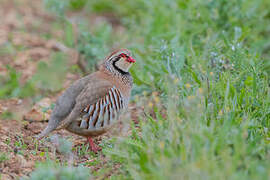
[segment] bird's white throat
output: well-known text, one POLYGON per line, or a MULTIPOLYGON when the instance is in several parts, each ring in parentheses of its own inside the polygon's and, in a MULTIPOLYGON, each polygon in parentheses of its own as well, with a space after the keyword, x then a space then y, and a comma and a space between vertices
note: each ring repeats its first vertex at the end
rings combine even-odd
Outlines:
POLYGON ((132 63, 128 62, 122 58, 116 62, 115 65, 120 69, 125 72, 128 72, 129 69, 132 65, 132 63))

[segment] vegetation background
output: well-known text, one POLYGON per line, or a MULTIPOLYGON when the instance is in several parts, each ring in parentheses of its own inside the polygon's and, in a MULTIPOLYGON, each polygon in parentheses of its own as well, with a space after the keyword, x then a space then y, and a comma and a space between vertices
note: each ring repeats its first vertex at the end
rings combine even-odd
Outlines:
POLYGON ((15 179, 20 177, 24 179, 202 179, 269 179, 270 173, 270 10, 270 1, 264 0, 134 0, 48 0, 38 1, 0 0, 0 99, 0 178, 5 179, 15 179), (130 71, 134 79, 134 83, 129 114, 124 117, 120 133, 113 132, 95 140, 103 149, 100 153, 94 154, 88 150, 88 146, 81 138, 62 131, 58 132, 65 138, 55 142, 42 141, 37 143, 32 137, 47 125, 43 122, 48 118, 56 98, 70 83, 88 73, 94 72, 98 64, 113 50, 123 47, 130 49, 137 61, 130 71))

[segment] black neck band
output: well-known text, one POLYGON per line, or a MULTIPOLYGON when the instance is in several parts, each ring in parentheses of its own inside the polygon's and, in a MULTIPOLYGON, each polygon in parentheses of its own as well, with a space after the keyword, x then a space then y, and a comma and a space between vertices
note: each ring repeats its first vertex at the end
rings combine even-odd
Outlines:
POLYGON ((120 73, 123 75, 129 75, 129 72, 126 72, 121 69, 118 67, 117 68, 116 62, 120 60, 121 57, 117 57, 116 60, 114 60, 112 64, 115 69, 120 73))

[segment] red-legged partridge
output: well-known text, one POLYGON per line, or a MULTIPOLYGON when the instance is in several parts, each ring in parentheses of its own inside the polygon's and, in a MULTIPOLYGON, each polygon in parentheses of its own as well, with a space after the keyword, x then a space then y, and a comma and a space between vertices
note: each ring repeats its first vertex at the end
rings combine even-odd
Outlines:
POLYGON ((109 55, 97 71, 74 82, 58 99, 50 118, 48 125, 37 138, 40 139, 46 136, 51 132, 57 129, 65 128, 67 130, 78 135, 87 137, 93 151, 97 150, 93 143, 91 137, 100 135, 107 131, 117 120, 122 111, 127 108, 133 82, 132 77, 128 71, 129 69, 135 61, 128 50, 124 49, 113 52, 110 56, 109 55))

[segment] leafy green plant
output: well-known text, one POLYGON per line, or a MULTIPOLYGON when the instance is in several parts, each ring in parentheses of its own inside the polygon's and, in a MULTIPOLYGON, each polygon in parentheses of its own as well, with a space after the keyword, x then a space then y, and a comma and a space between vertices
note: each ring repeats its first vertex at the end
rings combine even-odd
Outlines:
POLYGON ((10 119, 14 117, 14 114, 13 113, 8 111, 5 111, 1 113, 0 116, 1 119, 10 119))
POLYGON ((19 74, 17 74, 15 70, 10 67, 7 66, 7 67, 9 71, 9 78, 7 79, 6 80, 2 78, 2 80, 1 84, 5 84, 5 86, 2 86, 1 89, 0 96, 2 97, 7 95, 12 96, 16 95, 19 90, 19 74))
POLYGON ((52 57, 51 63, 40 62, 38 66, 37 71, 32 78, 28 80, 25 84, 20 84, 20 78, 21 74, 11 67, 7 66, 8 72, 8 77, 0 77, 0 98, 21 97, 25 97, 34 96, 39 90, 52 91, 57 91, 62 87, 62 83, 65 77, 65 74, 67 70, 67 66, 64 54, 59 53, 55 53, 52 57))
POLYGON ((68 5, 69 5, 68 1, 64 0, 66 1, 49 0, 44 0, 44 4, 47 9, 56 14, 60 16, 60 17, 64 15, 65 11, 68 9, 68 5))
MULTIPOLYGON (((226 96, 224 100, 217 97, 222 105, 216 105, 217 101, 209 102, 206 105, 204 93, 207 89, 198 89, 188 96, 183 98, 178 93, 181 86, 173 84, 167 83, 167 89, 168 95, 167 102, 165 102, 167 111, 164 118, 161 113, 163 109, 155 108, 155 118, 148 116, 141 121, 139 130, 134 128, 132 135, 127 138, 119 138, 112 149, 109 145, 104 151, 106 155, 111 157, 113 161, 121 163, 126 172, 126 176, 135 179, 218 179, 229 179, 233 178, 240 179, 252 178, 267 179, 268 173, 269 162, 265 156, 269 148, 269 144, 265 142, 265 138, 264 133, 258 133, 258 129, 249 125, 254 122, 250 117, 249 112, 242 111, 235 109, 238 105, 233 103, 235 98, 232 94, 228 82, 225 88, 218 89, 226 96), (217 116, 207 117, 209 111, 217 116), (214 109, 211 104, 214 104, 222 110, 214 109), (244 162, 253 162, 249 166, 244 162), (262 169, 258 172, 258 167, 262 169)), ((267 116, 267 113, 261 116, 263 117, 267 116)), ((268 121, 265 117, 263 121, 268 121)))
POLYGON ((1 151, 0 156, 0 163, 2 163, 8 160, 9 160, 9 159, 6 153, 2 153, 1 151))
POLYGON ((74 10, 79 10, 83 8, 86 4, 88 0, 70 0, 69 3, 71 9, 74 10))
POLYGON ((0 75, 0 98, 15 97, 25 97, 33 95, 35 93, 35 89, 31 83, 29 82, 23 85, 21 85, 19 81, 20 79, 20 73, 16 72, 16 70, 15 69, 8 66, 7 65, 8 73, 8 77, 1 77, 0 75))
POLYGON ((104 59, 104 55, 108 53, 108 45, 105 44, 110 42, 109 41, 111 37, 112 29, 110 25, 106 23, 102 23, 97 27, 95 28, 93 33, 90 32, 86 30, 87 26, 83 25, 80 26, 79 36, 78 38, 77 49, 81 55, 81 56, 87 63, 88 69, 93 71, 94 70, 95 70, 97 66, 99 61, 104 59))
POLYGON ((53 55, 52 55, 50 64, 41 61, 38 65, 37 72, 33 77, 31 81, 35 83, 35 87, 36 87, 42 90, 56 91, 61 89, 60 88, 62 87, 62 83, 65 78, 65 73, 67 72, 67 68, 66 59, 65 55, 61 53, 57 53, 53 55))

